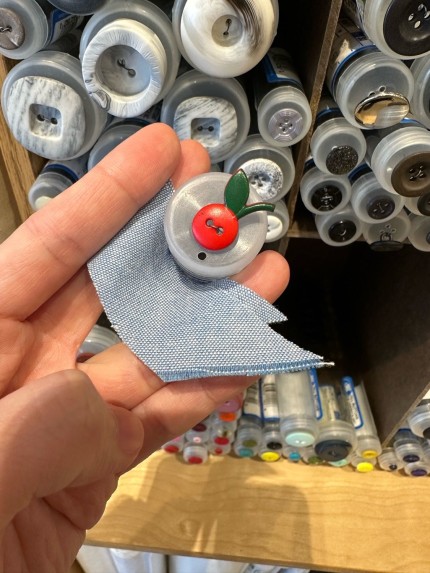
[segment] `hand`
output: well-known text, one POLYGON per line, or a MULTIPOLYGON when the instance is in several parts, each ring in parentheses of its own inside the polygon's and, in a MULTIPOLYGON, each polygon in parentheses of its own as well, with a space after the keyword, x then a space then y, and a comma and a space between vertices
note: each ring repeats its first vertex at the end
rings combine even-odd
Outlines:
MULTIPOLYGON (((27 220, 0 248, 0 298, 2 305, 0 316, 0 352, 2 358, 0 376, 0 528, 2 535, 0 571, 30 571, 34 573, 67 573, 88 529, 101 517, 106 502, 116 487, 118 476, 171 438, 184 432, 209 414, 219 405, 244 390, 255 379, 243 377, 183 381, 166 385, 121 343, 81 364, 76 364, 77 350, 103 310, 86 269, 86 262, 171 178, 175 187, 210 168, 207 152, 198 144, 190 141, 180 143, 171 129, 161 123, 145 128, 119 146, 81 180, 27 220)), ((281 255, 268 251, 261 254, 235 278, 272 302, 282 293, 289 279, 289 267, 281 255)))

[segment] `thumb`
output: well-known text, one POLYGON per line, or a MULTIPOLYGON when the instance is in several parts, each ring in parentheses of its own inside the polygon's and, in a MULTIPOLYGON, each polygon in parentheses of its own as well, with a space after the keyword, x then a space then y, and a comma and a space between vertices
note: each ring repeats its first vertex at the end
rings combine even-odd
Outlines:
POLYGON ((32 498, 40 498, 57 492, 68 486, 81 486, 124 471, 131 465, 143 444, 143 428, 137 416, 122 408, 107 405, 99 395, 88 377, 78 370, 69 370, 53 374, 32 382, 1 399, 0 404, 0 490, 2 494, 0 501, 0 520, 6 519, 6 523, 31 502, 32 498))

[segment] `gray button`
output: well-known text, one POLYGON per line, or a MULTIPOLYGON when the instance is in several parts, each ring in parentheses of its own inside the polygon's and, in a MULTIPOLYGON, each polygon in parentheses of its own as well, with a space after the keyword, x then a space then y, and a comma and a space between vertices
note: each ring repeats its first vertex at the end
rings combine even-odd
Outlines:
POLYGON ((21 19, 17 13, 7 8, 0 8, 0 48, 6 50, 13 50, 21 47, 25 40, 25 30, 21 19))

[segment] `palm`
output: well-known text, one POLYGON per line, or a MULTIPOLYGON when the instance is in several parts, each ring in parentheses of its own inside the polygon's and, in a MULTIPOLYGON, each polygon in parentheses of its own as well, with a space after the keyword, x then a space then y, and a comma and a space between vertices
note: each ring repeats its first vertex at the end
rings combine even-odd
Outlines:
MULTIPOLYGON (((176 187, 192 176, 209 169, 207 154, 197 143, 185 142, 180 147, 169 128, 159 125, 146 128, 122 144, 84 178, 33 216, 0 247, 0 265, 11 272, 0 276, 0 298, 2 305, 0 324, 0 352, 3 360, 0 375, 0 406, 10 404, 20 416, 20 408, 14 401, 21 387, 34 392, 35 409, 28 414, 41 422, 48 445, 40 451, 23 453, 25 457, 38 456, 37 462, 45 467, 44 477, 28 476, 35 482, 34 491, 28 500, 17 499, 11 510, 11 517, 1 548, 5 571, 66 572, 84 538, 85 530, 94 525, 102 514, 105 503, 116 487, 117 473, 101 459, 91 462, 99 468, 97 479, 60 471, 69 452, 61 449, 62 444, 55 443, 56 429, 50 421, 64 410, 66 423, 75 425, 77 432, 90 425, 90 420, 81 417, 81 411, 69 412, 60 395, 42 412, 37 411, 39 394, 45 390, 38 380, 48 374, 75 368, 84 371, 105 403, 97 396, 105 411, 107 402, 137 414, 144 430, 145 442, 135 462, 143 459, 171 437, 182 433, 209 414, 219 404, 235 396, 253 381, 244 377, 212 379, 209 385, 203 380, 192 380, 166 385, 121 343, 81 364, 76 364, 76 354, 80 345, 100 315, 102 309, 85 265, 87 260, 104 245, 165 182, 170 177, 176 187), (96 200, 88 202, 86 198, 90 189, 96 200), (148 159, 142 168, 142 157, 148 159), (56 462, 51 460, 57 451, 56 462)), ((272 301, 285 289, 289 274, 287 263, 274 253, 265 252, 235 278, 272 301)), ((90 448, 94 436, 90 435, 85 447, 90 448)), ((4 423, 13 426, 14 419, 10 414, 10 421, 4 423)), ((0 490, 3 470, 0 462, 0 490)))

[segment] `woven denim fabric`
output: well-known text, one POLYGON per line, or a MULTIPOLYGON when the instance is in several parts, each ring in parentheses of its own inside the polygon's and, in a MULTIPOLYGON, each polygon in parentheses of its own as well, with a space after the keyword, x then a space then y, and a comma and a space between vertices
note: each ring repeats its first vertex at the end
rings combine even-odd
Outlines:
POLYGON ((287 320, 284 315, 252 291, 228 279, 207 282, 199 280, 186 273, 176 264, 168 248, 164 233, 163 222, 166 206, 173 191, 172 185, 168 182, 157 195, 129 221, 123 229, 88 262, 89 271, 108 318, 124 343, 144 362, 166 382, 195 378, 225 375, 251 375, 300 370, 324 365, 323 358, 300 348, 272 330, 267 324, 287 320))

